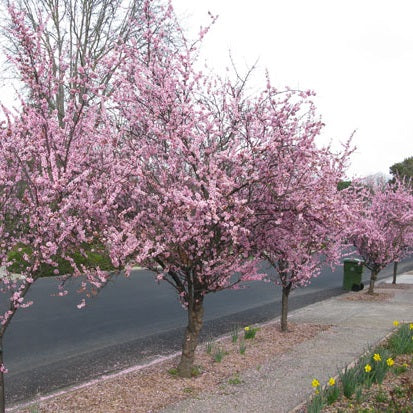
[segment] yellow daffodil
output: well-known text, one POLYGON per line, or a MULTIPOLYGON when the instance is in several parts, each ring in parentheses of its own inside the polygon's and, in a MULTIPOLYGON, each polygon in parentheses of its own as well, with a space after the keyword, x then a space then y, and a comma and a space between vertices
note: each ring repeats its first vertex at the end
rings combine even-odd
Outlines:
POLYGON ((245 331, 249 331, 250 329, 250 327, 248 326, 244 328, 245 331))
POLYGON ((312 387, 314 388, 318 388, 320 386, 320 382, 316 379, 313 379, 311 385, 312 383, 312 387))
POLYGON ((393 324, 396 328, 399 324, 399 321, 395 320, 394 322, 393 320, 393 324))
POLYGON ((409 326, 410 330, 413 330, 413 323, 410 323, 409 326))
POLYGON ((373 357, 374 361, 378 362, 381 361, 381 357, 380 354, 376 353, 373 355, 373 357))
POLYGON ((364 368, 365 372, 367 373, 371 372, 372 368, 370 364, 366 364, 364 368))
POLYGON ((404 363, 403 362, 402 367, 407 368, 408 367, 408 363, 404 363))
POLYGON ((392 358, 388 358, 386 361, 387 365, 390 367, 394 365, 394 360, 392 358))
POLYGON ((328 382, 329 387, 330 386, 334 386, 335 384, 335 379, 334 378, 330 378, 328 382))

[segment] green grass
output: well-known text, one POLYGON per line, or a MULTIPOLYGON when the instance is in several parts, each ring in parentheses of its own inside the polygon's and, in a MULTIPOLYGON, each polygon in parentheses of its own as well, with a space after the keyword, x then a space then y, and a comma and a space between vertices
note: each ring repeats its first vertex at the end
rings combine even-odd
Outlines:
MULTIPOLYGON (((74 252, 69 255, 79 267, 83 265, 87 268, 95 268, 99 266, 100 269, 104 271, 110 271, 115 270, 108 255, 102 246, 96 243, 94 244, 83 244, 82 247, 84 254, 79 251, 74 252)), ((13 273, 21 274, 30 263, 24 259, 25 254, 30 257, 32 254, 32 249, 30 246, 19 244, 9 254, 8 260, 10 263, 8 270, 13 273)), ((73 274, 74 271, 69 261, 57 256, 52 258, 57 263, 57 267, 55 267, 49 264, 42 263, 35 274, 41 277, 47 277, 61 275, 73 274), (56 268, 58 270, 58 274, 55 273, 56 268)))

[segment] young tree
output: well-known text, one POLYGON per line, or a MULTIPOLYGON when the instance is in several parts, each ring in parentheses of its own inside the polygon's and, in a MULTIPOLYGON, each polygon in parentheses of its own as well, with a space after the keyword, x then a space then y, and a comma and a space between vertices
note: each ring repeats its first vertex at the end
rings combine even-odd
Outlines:
MULTIPOLYGON (((257 185, 254 200, 255 219, 251 233, 255 243, 257 253, 275 269, 277 274, 275 282, 282 287, 281 331, 287 331, 288 300, 291 290, 299 286, 306 286, 311 279, 319 274, 322 265, 336 263, 340 260, 345 223, 348 219, 348 212, 343 201, 346 190, 339 190, 339 184, 343 178, 346 162, 350 153, 348 141, 341 154, 335 154, 328 148, 318 148, 315 141, 322 125, 314 116, 314 108, 310 102, 305 106, 303 101, 300 106, 296 106, 296 115, 291 117, 282 117, 284 123, 277 122, 277 129, 271 132, 278 135, 279 144, 275 151, 269 153, 260 167, 260 172, 266 175, 261 182, 265 185, 257 185)), ((289 113, 292 109, 286 106, 274 109, 274 115, 284 112, 289 113)), ((266 108, 267 114, 272 108, 266 108)))
MULTIPOLYGON (((141 54, 135 55, 135 49, 122 52, 128 57, 122 68, 124 76, 119 80, 114 98, 117 102, 120 119, 119 158, 116 175, 124 177, 122 190, 118 192, 117 202, 119 211, 107 233, 113 260, 136 262, 156 272, 159 280, 165 280, 174 287, 181 302, 188 312, 188 319, 178 371, 181 376, 190 378, 193 368, 194 354, 203 321, 203 302, 206 294, 234 287, 241 281, 255 278, 254 261, 249 261, 249 244, 246 226, 252 215, 244 189, 254 178, 254 168, 249 159, 248 149, 243 147, 243 138, 237 130, 238 106, 240 99, 228 83, 215 83, 196 72, 193 67, 194 50, 188 47, 187 54, 166 55, 161 47, 143 61, 141 54)), ((159 44, 155 33, 151 39, 154 44, 159 44)))
MULTIPOLYGON (((410 187, 412 187, 413 171, 413 158, 412 156, 405 159, 401 162, 393 164, 390 168, 390 174, 394 176, 391 181, 394 183, 396 178, 408 180, 410 187)), ((393 267, 393 279, 391 283, 396 284, 398 264, 398 261, 395 261, 393 267)))
POLYGON ((355 219, 351 228, 350 239, 365 262, 364 264, 371 272, 370 283, 368 293, 373 294, 378 273, 386 266, 392 262, 398 262, 411 251, 413 236, 413 196, 409 187, 402 180, 396 180, 395 183, 389 183, 385 186, 381 185, 370 188, 364 191, 360 189, 358 196, 362 195, 362 206, 356 210, 355 219))

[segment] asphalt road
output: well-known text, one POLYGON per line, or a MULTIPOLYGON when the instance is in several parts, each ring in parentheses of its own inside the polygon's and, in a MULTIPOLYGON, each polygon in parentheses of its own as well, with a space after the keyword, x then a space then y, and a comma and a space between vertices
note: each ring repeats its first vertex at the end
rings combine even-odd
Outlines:
MULTIPOLYGON (((118 276, 81 310, 75 308, 81 298, 75 293, 62 297, 53 296, 57 288, 56 280, 49 278, 40 280, 33 285, 28 298, 34 300, 34 305, 17 313, 4 338, 5 363, 10 372, 5 376, 6 388, 6 399, 8 404, 20 401, 107 373, 152 360, 160 355, 171 353, 179 350, 186 321, 186 313, 177 301, 175 291, 165 282, 158 285, 149 271, 134 271, 129 278, 118 276)), ((280 314, 280 289, 271 283, 253 282, 246 289, 226 291, 207 295, 205 303, 205 320, 201 340, 231 331, 234 325, 245 325, 272 319, 280 314)), ((342 293, 342 266, 332 272, 328 267, 307 287, 294 290, 290 297, 290 310, 342 293)), ((413 257, 399 264, 399 273, 413 269, 413 257)), ((390 276, 393 267, 389 267, 381 272, 380 277, 390 276)), ((71 291, 76 291, 76 282, 69 285, 71 291)), ((367 283, 369 273, 365 272, 363 279, 367 283)))

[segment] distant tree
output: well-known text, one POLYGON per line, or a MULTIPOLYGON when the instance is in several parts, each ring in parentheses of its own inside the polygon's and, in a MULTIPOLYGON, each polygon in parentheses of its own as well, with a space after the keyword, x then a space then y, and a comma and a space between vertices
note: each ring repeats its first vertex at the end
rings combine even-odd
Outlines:
MULTIPOLYGON (((412 186, 413 174, 413 157, 409 157, 400 162, 395 164, 390 167, 390 173, 393 177, 390 182, 395 182, 396 177, 403 178, 410 180, 409 186, 412 186)), ((397 274, 398 262, 395 260, 393 268, 393 279, 392 283, 396 285, 397 274)))
POLYGON ((337 185, 337 189, 340 191, 347 188, 351 186, 352 181, 345 180, 345 181, 343 180, 341 181, 339 181, 337 185))
POLYGON ((401 181, 397 179, 395 183, 360 188, 353 193, 360 199, 359 208, 354 208, 353 223, 350 229, 349 238, 364 261, 364 265, 371 271, 370 284, 368 292, 373 294, 378 273, 386 266, 391 263, 400 261, 411 249, 413 245, 413 196, 409 188, 401 181))
POLYGON ((390 167, 390 174, 393 175, 393 181, 395 177, 396 177, 413 179, 413 156, 405 159, 401 162, 395 164, 390 167))
POLYGON ((373 191, 373 192, 379 188, 385 188, 388 182, 388 177, 384 174, 380 172, 374 174, 363 177, 357 180, 357 184, 361 184, 373 191))

